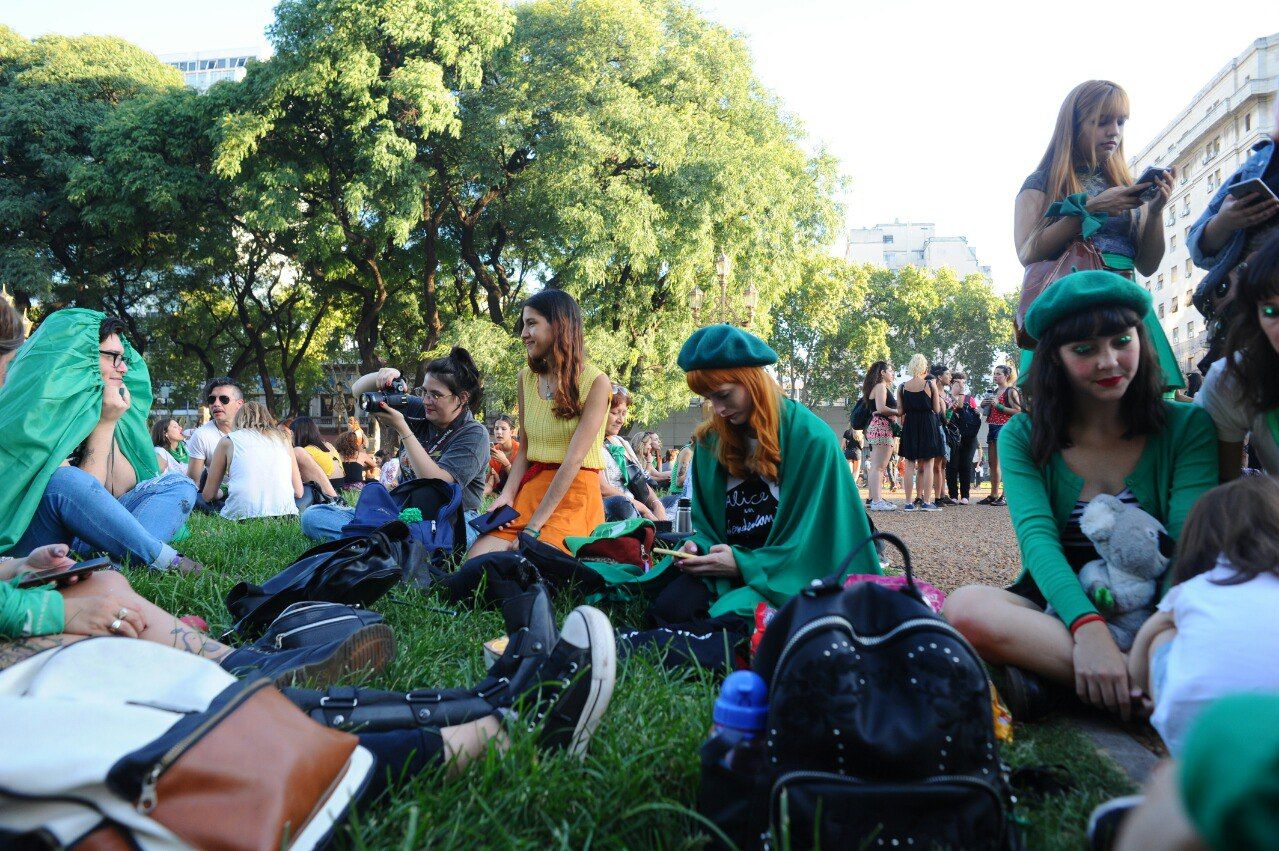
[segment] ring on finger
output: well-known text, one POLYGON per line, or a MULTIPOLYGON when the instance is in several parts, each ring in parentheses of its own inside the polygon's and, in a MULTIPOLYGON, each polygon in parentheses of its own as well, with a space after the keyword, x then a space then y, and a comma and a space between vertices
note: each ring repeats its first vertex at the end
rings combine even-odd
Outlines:
POLYGON ((128 616, 129 610, 122 606, 116 615, 117 620, 123 620, 128 616))
POLYGON ((122 626, 122 620, 117 617, 108 627, 108 631, 112 633, 117 633, 121 630, 122 626))

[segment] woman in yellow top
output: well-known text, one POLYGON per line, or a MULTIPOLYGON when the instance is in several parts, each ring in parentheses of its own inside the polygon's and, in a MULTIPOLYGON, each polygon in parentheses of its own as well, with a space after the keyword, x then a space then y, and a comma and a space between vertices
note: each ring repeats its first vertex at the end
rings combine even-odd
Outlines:
POLYGON ((612 383, 599 369, 585 362, 581 311, 573 298, 561 290, 546 289, 529 298, 523 305, 520 334, 527 351, 528 368, 521 370, 518 391, 520 447, 513 460, 507 482, 489 510, 511 505, 521 515, 511 523, 477 540, 467 557, 513 548, 521 532, 563 549, 565 536, 587 536, 605 519, 598 474, 604 466, 603 445, 612 383))
POLYGON ((322 438, 321 432, 312 417, 296 417, 291 427, 295 455, 303 481, 316 484, 325 496, 336 496, 335 484, 340 488, 344 477, 341 458, 334 447, 322 438))

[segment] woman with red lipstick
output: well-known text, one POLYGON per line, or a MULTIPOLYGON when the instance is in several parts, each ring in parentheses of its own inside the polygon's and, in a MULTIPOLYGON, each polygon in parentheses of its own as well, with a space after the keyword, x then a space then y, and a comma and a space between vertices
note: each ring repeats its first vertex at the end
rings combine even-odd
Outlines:
POLYGON ((1070 274, 1052 285, 1026 312, 1026 330, 1038 341, 1028 383, 1033 402, 1029 414, 1015 416, 1000 430, 999 446, 1009 507, 1024 566, 1023 576, 1008 590, 974 585, 959 589, 946 600, 944 613, 996 670, 997 682, 1015 717, 1025 721, 1051 707, 1047 683, 1073 688, 1080 699, 1128 718, 1141 696, 1131 691, 1128 661, 1076 577, 1081 567, 1099 555, 1079 526, 1084 508, 1099 494, 1111 494, 1159 519, 1175 543, 1191 505, 1217 482, 1216 438, 1211 418, 1195 406, 1162 399, 1162 376, 1142 317, 1150 307, 1151 295, 1126 278, 1103 270, 1070 274))
MULTIPOLYGON (((1123 133, 1129 113, 1129 98, 1123 89, 1110 81, 1085 81, 1070 92, 1062 104, 1050 142, 1036 170, 1024 182, 1015 202, 1014 236, 1019 258, 1023 265, 1059 258, 1073 241, 1084 238, 1100 253, 1106 268, 1132 280, 1135 270, 1149 276, 1157 270, 1165 252, 1163 211, 1174 188, 1175 169, 1169 169, 1153 183, 1134 184, 1123 151, 1123 133)), ((1162 368, 1164 389, 1184 388, 1185 382, 1175 355, 1152 310, 1142 317, 1162 368)), ((1029 353, 1024 351, 1019 369, 1024 375, 1029 369, 1029 353)))
POLYGON ((513 522, 476 540, 467 557, 514 548, 518 534, 526 534, 564 550, 566 536, 587 536, 606 520, 598 475, 605 465, 603 451, 612 384, 603 372, 585 361, 581 312, 573 297, 560 290, 547 288, 529 298, 523 306, 519 329, 527 353, 528 367, 520 372, 518 385, 519 431, 522 439, 511 466, 506 485, 490 507, 491 512, 510 505, 521 515, 513 522))

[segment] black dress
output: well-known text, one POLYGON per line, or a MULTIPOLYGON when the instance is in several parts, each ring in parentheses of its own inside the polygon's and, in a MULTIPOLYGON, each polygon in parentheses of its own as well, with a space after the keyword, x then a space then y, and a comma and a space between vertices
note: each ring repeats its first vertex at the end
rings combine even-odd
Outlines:
POLYGON ((942 435, 939 415, 933 410, 933 401, 926 391, 909 391, 903 387, 901 391, 903 411, 902 433, 900 437, 900 456, 906 460, 915 461, 943 457, 945 452, 942 435))

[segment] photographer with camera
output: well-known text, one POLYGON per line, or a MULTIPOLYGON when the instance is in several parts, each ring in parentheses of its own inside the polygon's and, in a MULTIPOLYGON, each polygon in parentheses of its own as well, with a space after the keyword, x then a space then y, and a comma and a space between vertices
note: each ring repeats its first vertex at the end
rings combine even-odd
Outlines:
MULTIPOLYGON (((483 394, 482 378, 468 351, 455 346, 447 356, 431 361, 426 368, 423 398, 411 395, 398 370, 389 367, 361 377, 352 386, 364 409, 395 430, 401 439, 400 482, 426 477, 456 483, 462 487, 464 512, 468 521, 479 514, 490 454, 489 430, 472 414, 481 410, 483 394)), ((313 505, 301 517, 302 531, 309 537, 320 541, 335 540, 354 515, 354 509, 336 505, 313 505)), ((467 524, 468 547, 476 534, 467 524)))

